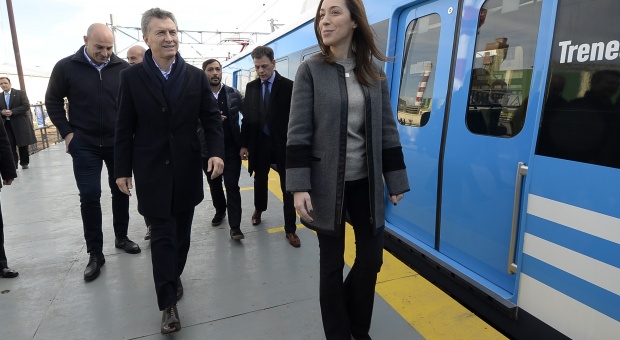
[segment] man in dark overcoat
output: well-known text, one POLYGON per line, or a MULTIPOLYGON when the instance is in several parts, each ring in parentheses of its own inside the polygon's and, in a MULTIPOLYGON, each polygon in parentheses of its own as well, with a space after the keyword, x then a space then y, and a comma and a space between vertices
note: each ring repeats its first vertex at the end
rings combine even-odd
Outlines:
POLYGON ((204 194, 202 176, 200 145, 196 129, 200 118, 211 157, 208 162, 209 170, 214 178, 222 174, 224 149, 222 126, 218 107, 204 72, 186 63, 178 52, 178 35, 176 19, 172 13, 154 7, 143 14, 142 23, 143 39, 149 47, 142 62, 121 72, 118 113, 115 142, 115 170, 116 182, 120 190, 129 196, 133 186, 132 179, 134 175, 138 202, 138 211, 151 222, 151 253, 155 286, 159 308, 162 312, 161 334, 169 334, 180 330, 181 325, 176 303, 184 293, 180 278, 186 262, 190 244, 191 227, 195 206, 202 201, 204 194))
POLYGON ((25 91, 18 90, 11 87, 11 83, 9 77, 0 77, 0 86, 4 93, 4 100, 0 100, 0 108, 5 127, 11 147, 16 168, 19 162, 23 169, 28 169, 29 165, 29 145, 37 143, 34 132, 30 110, 30 104, 25 91))
POLYGON ((293 247, 300 247, 300 241, 296 233, 296 216, 292 194, 286 192, 285 164, 287 136, 293 81, 282 76, 275 70, 274 52, 269 46, 258 46, 251 52, 258 78, 247 84, 242 112, 243 116, 241 130, 241 147, 240 154, 241 158, 248 161, 248 168, 250 175, 254 174, 254 202, 255 208, 252 218, 252 224, 257 225, 261 223, 261 213, 267 209, 268 197, 268 176, 271 164, 276 164, 276 169, 279 175, 284 204, 283 208, 286 238, 293 247))
MULTIPOLYGON (((2 178, 2 183, 0 187, 2 187, 2 184, 7 185, 11 185, 13 181, 17 176, 11 151, 9 150, 10 146, 7 134, 0 121, 0 174, 2 178)), ((14 278, 18 276, 18 272, 8 267, 7 259, 4 247, 4 235, 3 230, 4 228, 1 209, 0 210, 0 278, 14 278)))

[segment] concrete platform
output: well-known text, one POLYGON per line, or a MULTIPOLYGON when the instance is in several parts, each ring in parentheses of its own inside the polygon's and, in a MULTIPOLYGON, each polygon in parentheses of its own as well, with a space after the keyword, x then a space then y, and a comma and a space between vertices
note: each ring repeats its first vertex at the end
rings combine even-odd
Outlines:
MULTIPOLYGON (((88 260, 83 236, 78 193, 73 176, 71 158, 65 152, 64 142, 31 156, 30 170, 18 170, 18 178, 13 185, 2 188, 1 200, 4 219, 5 247, 10 266, 21 274, 16 279, 0 279, 0 339, 153 339, 162 338, 159 332, 161 314, 157 307, 152 276, 149 243, 143 239, 146 230, 143 219, 137 212, 135 198, 131 198, 131 217, 128 236, 142 247, 139 255, 129 255, 114 248, 110 197, 105 166, 103 171, 104 253, 107 261, 98 280, 88 283, 83 280, 83 272, 88 260)), ((178 304, 183 330, 170 338, 181 339, 324 339, 319 308, 318 243, 315 233, 302 227, 298 231, 302 244, 300 249, 291 248, 280 229, 283 225, 282 204, 274 194, 270 194, 269 208, 263 215, 263 223, 255 228, 250 222, 253 206, 252 178, 242 168, 242 229, 246 238, 239 242, 230 239, 227 220, 217 228, 210 225, 214 212, 208 191, 205 199, 196 209, 192 234, 192 243, 186 268, 182 278, 186 294, 178 304)), ((421 335, 377 294, 371 334, 374 339, 422 339, 421 335)))

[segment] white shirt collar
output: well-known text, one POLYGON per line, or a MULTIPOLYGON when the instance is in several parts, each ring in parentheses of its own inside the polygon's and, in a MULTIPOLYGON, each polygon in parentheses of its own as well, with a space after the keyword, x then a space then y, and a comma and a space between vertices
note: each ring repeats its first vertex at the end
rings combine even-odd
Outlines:
POLYGON ((223 88, 223 83, 220 83, 220 86, 217 92, 214 92, 212 91, 213 94, 216 99, 218 98, 219 94, 223 88))
POLYGON ((155 64, 158 68, 166 80, 167 80, 171 72, 173 67, 176 62, 176 56, 175 58, 170 66, 170 71, 166 71, 162 70, 160 66, 159 66, 154 58, 154 56, 152 56, 152 59, 155 64))

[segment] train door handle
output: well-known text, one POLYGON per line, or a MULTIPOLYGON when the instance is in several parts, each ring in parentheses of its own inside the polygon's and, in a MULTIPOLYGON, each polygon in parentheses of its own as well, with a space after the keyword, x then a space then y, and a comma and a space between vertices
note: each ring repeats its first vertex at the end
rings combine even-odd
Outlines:
POLYGON ((528 170, 528 166, 523 163, 524 162, 519 162, 516 177, 513 208, 512 225, 508 261, 508 266, 507 270, 509 274, 515 274, 517 271, 517 265, 515 262, 515 250, 517 238, 518 224, 520 212, 520 206, 522 194, 522 185, 523 179, 527 174, 528 170))

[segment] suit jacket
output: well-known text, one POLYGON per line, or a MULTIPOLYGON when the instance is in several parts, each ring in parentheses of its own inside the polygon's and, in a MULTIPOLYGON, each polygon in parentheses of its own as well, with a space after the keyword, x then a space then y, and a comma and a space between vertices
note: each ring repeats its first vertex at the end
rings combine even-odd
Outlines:
POLYGON ((121 72, 119 96, 119 107, 114 148, 115 152, 115 178, 135 176, 135 187, 138 200, 138 211, 145 216, 168 218, 171 213, 191 209, 203 200, 202 170, 200 152, 200 145, 196 131, 199 118, 202 123, 208 146, 212 156, 224 159, 223 131, 218 106, 212 94, 206 74, 192 65, 187 66, 179 98, 169 107, 161 90, 155 84, 148 74, 144 62, 133 66, 121 72))
MULTIPOLYGON (((27 146, 36 143, 36 138, 34 133, 29 101, 25 92, 20 90, 11 89, 10 100, 8 109, 12 110, 12 114, 10 117, 11 126, 16 142, 17 146, 27 146)), ((2 100, 0 100, 0 110, 7 109, 4 99, 4 94, 2 91, 2 100)), ((7 120, 5 116, 2 116, 3 120, 7 120)))
POLYGON ((261 147, 263 135, 262 131, 265 121, 269 121, 270 137, 275 149, 276 157, 281 160, 285 160, 287 135, 293 85, 293 81, 282 76, 276 71, 276 75, 271 89, 267 111, 263 114, 261 106, 262 86, 260 78, 248 83, 246 87, 243 109, 243 116, 241 130, 241 147, 247 147, 249 152, 248 165, 248 172, 252 175, 256 161, 257 150, 261 147))
MULTIPOLYGON (((8 137, 3 123, 0 123, 0 174, 3 180, 13 179, 17 177, 15 164, 12 153, 8 137)), ((2 187, 2 181, 0 181, 0 187, 2 187)), ((6 106, 4 102, 3 106, 6 106)), ((0 243, 0 248, 2 245, 0 243)), ((4 99, 2 99, 3 103, 4 99)))

